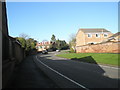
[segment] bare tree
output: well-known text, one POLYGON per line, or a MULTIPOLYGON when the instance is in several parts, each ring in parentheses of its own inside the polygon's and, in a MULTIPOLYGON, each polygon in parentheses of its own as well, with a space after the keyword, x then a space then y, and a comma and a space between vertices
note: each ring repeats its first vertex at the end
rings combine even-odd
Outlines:
POLYGON ((77 50, 75 49, 76 43, 76 34, 72 33, 70 36, 69 43, 70 49, 75 51, 74 52, 77 50))
POLYGON ((24 33, 22 33, 18 36, 23 38, 25 39, 28 39, 30 36, 24 33))
POLYGON ((69 42, 70 41, 75 40, 76 36, 76 35, 77 34, 74 33, 70 34, 69 42))

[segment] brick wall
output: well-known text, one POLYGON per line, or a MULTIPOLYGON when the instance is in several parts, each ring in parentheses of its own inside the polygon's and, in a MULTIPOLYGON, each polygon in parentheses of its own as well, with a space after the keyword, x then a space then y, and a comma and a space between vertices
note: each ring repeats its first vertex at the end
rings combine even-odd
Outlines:
POLYGON ((105 43, 97 44, 91 45, 77 46, 76 48, 76 52, 79 53, 120 53, 120 47, 119 49, 120 42, 107 42, 105 43))
POLYGON ((19 64, 25 57, 25 50, 20 46, 22 45, 20 45, 16 42, 13 43, 13 49, 12 47, 13 52, 13 56, 15 59, 16 60, 16 64, 19 64))
POLYGON ((85 34, 81 31, 79 31, 76 36, 76 46, 85 45, 85 34))

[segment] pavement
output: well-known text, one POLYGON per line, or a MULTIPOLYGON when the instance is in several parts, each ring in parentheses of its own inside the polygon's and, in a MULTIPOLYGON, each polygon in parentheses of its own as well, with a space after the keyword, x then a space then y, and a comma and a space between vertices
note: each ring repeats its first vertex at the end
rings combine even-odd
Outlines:
POLYGON ((18 67, 14 73, 13 80, 13 82, 9 88, 81 88, 87 90, 91 89, 92 88, 115 88, 117 89, 119 85, 118 80, 119 82, 120 78, 118 75, 118 70, 119 68, 112 67, 96 64, 83 63, 83 62, 76 61, 63 58, 61 58, 54 55, 59 54, 59 52, 50 52, 47 54, 39 54, 27 57, 18 67))
POLYGON ((39 68, 38 67, 34 62, 33 59, 34 55, 32 56, 30 56, 25 59, 18 67, 16 70, 13 75, 13 80, 12 84, 8 87, 11 88, 58 88, 58 87, 45 73, 39 68))

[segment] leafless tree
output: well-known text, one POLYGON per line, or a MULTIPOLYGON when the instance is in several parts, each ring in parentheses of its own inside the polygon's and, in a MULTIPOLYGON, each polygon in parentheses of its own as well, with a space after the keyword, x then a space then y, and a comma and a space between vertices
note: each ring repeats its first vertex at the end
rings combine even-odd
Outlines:
POLYGON ((72 33, 70 36, 69 40, 69 44, 70 48, 74 50, 75 52, 76 40, 76 34, 72 33))
POLYGON ((24 33, 22 33, 18 36, 23 38, 25 39, 28 39, 30 36, 24 33))

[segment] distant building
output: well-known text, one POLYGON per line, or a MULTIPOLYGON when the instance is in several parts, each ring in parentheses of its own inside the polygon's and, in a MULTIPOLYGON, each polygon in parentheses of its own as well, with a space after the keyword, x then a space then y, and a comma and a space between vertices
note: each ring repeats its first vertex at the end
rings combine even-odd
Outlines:
POLYGON ((47 41, 43 42, 37 43, 36 48, 39 52, 40 51, 46 50, 50 48, 51 42, 47 41))
POLYGON ((76 47, 79 46, 90 44, 93 44, 100 43, 109 37, 113 35, 114 34, 109 31, 105 29, 101 28, 92 28, 94 29, 91 28, 89 29, 79 29, 76 35, 76 47))

